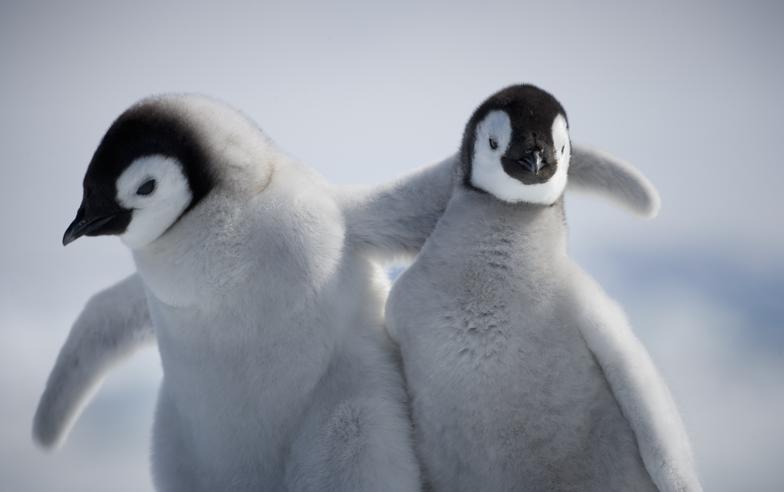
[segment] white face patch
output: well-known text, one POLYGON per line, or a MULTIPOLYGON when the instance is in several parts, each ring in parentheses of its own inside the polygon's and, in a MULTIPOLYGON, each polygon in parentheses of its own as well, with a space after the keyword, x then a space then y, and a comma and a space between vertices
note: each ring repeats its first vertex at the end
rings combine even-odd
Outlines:
POLYGON ((566 121, 563 115, 558 115, 554 121, 551 129, 556 158, 560 167, 563 166, 567 172, 571 153, 570 143, 567 125, 566 121))
POLYGON ((192 194, 187 179, 183 173, 180 163, 175 159, 157 155, 137 159, 124 171, 117 181, 117 202, 124 207, 132 210, 131 220, 126 230, 119 238, 130 248, 139 248, 150 243, 159 237, 172 225, 191 202, 192 194))
POLYGON ((565 118, 561 115, 556 116, 551 128, 557 166, 555 174, 545 183, 526 184, 510 176, 504 171, 501 159, 510 144, 512 133, 511 122, 507 113, 500 110, 491 112, 477 125, 471 175, 472 185, 487 192, 504 201, 512 203, 526 202, 547 205, 554 203, 561 196, 566 185, 570 153, 568 131, 565 118))

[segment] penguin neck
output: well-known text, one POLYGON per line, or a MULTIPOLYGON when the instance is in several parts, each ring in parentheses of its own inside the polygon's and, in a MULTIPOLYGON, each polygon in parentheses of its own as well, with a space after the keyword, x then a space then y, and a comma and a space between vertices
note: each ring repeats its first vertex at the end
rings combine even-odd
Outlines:
POLYGON ((137 269, 152 294, 160 301, 170 306, 183 307, 199 304, 203 306, 204 298, 215 300, 217 291, 228 293, 242 275, 237 269, 232 252, 245 242, 245 230, 235 226, 243 223, 242 208, 239 200, 220 194, 213 193, 188 212, 163 235, 148 245, 132 251, 137 269))
POLYGON ((458 184, 455 190, 442 220, 453 223, 448 228, 459 231, 465 237, 465 231, 471 230, 470 238, 478 238, 479 243, 495 248, 504 248, 515 252, 514 257, 524 264, 532 263, 536 264, 549 263, 566 257, 567 232, 562 196, 551 206, 526 203, 511 203, 505 202, 488 193, 458 184))

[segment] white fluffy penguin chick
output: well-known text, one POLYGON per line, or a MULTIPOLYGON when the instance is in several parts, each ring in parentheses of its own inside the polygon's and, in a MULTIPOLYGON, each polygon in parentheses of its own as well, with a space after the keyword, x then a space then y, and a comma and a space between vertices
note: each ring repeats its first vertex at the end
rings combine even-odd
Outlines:
MULTIPOLYGON (((457 183, 446 210, 415 261, 394 285, 385 310, 390 330, 400 343, 414 422, 416 443, 424 475, 435 491, 518 490, 577 491, 700 491, 687 436, 669 393, 642 344, 634 337, 620 308, 567 256, 563 198, 571 152, 565 111, 551 95, 531 85, 519 85, 498 92, 480 106, 467 124, 461 150, 463 179, 457 183)), ((584 181, 602 181, 600 172, 584 181)))
MULTIPOLYGON (((205 491, 224 490, 419 490, 419 470, 411 443, 403 383, 388 339, 382 329, 385 290, 375 266, 362 255, 347 254, 344 216, 321 178, 285 156, 247 118, 215 101, 195 96, 166 96, 145 100, 126 111, 111 126, 96 151, 85 176, 83 200, 76 217, 63 236, 64 245, 82 236, 117 235, 131 249, 158 343, 164 374, 154 423, 152 461, 154 481, 159 490, 205 491)), ((81 346, 85 360, 95 360, 93 343, 81 346)))

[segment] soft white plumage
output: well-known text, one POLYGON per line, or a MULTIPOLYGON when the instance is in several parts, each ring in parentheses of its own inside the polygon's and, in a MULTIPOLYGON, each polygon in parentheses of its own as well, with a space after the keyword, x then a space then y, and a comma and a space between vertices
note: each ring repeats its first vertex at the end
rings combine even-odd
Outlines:
MULTIPOLYGON (((197 204, 188 204, 184 190, 189 163, 165 156, 135 158, 116 180, 116 202, 131 210, 130 222, 120 236, 128 240, 143 285, 164 371, 153 432, 153 469, 156 486, 162 490, 418 490, 419 475, 411 444, 402 381, 390 343, 382 329, 382 312, 387 286, 378 267, 351 246, 342 212, 332 195, 333 191, 318 175, 288 158, 248 122, 220 104, 200 98, 174 96, 145 101, 133 109, 139 114, 174 115, 196 134, 210 135, 204 148, 214 186, 197 204), (155 193, 135 195, 134 191, 149 178, 156 178, 155 193)), ((89 215, 93 199, 110 208, 97 183, 86 179, 84 209, 89 215)), ((38 413, 36 432, 45 441, 51 441, 57 431, 47 424, 47 413, 38 413)), ((94 344, 71 348, 88 360, 95 359, 94 344)), ((139 284, 130 279, 126 289, 135 290, 139 284)), ((57 418, 74 413, 60 411, 57 418)))

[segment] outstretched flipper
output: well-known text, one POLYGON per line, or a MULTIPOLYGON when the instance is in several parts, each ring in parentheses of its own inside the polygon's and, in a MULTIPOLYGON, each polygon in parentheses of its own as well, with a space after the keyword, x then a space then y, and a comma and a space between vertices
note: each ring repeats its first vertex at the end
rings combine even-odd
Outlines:
POLYGON ((582 320, 579 324, 581 333, 601 368, 619 406, 635 435, 642 460, 655 485, 663 492, 694 492, 702 490, 697 474, 688 437, 671 395, 645 348, 633 333, 621 308, 607 297, 596 283, 585 275, 574 275, 582 283, 578 291, 584 293, 580 303, 581 309, 576 318, 582 320))
MULTIPOLYGON (((338 199, 345 214, 349 237, 354 245, 366 249, 380 259, 389 259, 401 255, 413 256, 419 251, 445 209, 451 195, 454 182, 457 177, 458 155, 453 155, 436 164, 424 167, 415 172, 386 184, 371 188, 352 188, 341 190, 338 199)), ((659 210, 660 201, 658 193, 650 181, 631 165, 608 154, 579 145, 574 145, 570 162, 568 188, 592 192, 605 196, 635 213, 647 217, 654 217, 659 210)))
POLYGON ((154 335, 149 315, 144 287, 138 275, 132 275, 115 285, 96 294, 90 299, 74 324, 51 372, 34 418, 33 435, 36 441, 46 447, 56 446, 60 442, 106 372, 120 361, 140 348, 153 342, 154 335))
POLYGON ((660 209, 660 199, 658 193, 652 183, 635 168, 630 164, 614 157, 604 152, 580 145, 573 145, 569 171, 569 188, 587 191, 606 196, 633 212, 645 217, 655 217, 660 209))
POLYGON ((436 164, 424 167, 408 175, 386 184, 370 188, 348 188, 341 191, 338 200, 345 214, 349 237, 353 245, 366 250, 380 259, 391 259, 397 256, 412 256, 416 254, 432 231, 445 208, 451 195, 458 159, 458 155, 453 155, 436 164))

